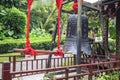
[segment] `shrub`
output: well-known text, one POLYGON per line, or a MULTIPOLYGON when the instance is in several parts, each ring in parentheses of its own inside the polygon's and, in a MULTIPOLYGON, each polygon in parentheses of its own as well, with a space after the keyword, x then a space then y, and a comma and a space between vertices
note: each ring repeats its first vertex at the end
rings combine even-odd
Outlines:
POLYGON ((110 73, 104 73, 106 72, 100 73, 101 74, 97 77, 95 77, 95 80, 119 80, 119 76, 118 71, 114 71, 110 73))
POLYGON ((115 39, 110 39, 109 37, 109 45, 108 43, 110 52, 115 52, 116 48, 116 43, 115 39))
POLYGON ((2 22, 2 19, 3 17, 6 13, 3 6, 0 5, 0 40, 3 40, 5 38, 4 33, 4 29, 3 31, 4 26, 2 22))
POLYGON ((51 73, 48 73, 44 75, 43 79, 46 80, 56 80, 56 79, 55 75, 51 73))
MULTIPOLYGON (((5 8, 4 13, 5 14, 1 14, 1 21, 4 26, 4 28, 2 29, 4 33, 5 36, 8 37, 19 38, 23 36, 21 35, 23 35, 25 31, 26 19, 26 14, 22 12, 18 9, 14 7, 12 8, 5 8)), ((0 11, 3 12, 3 10, 0 11)))
MULTIPOLYGON (((3 53, 11 52, 14 48, 18 48, 23 49, 25 48, 25 39, 14 39, 16 40, 12 39, 8 39, 6 40, 0 41, 0 51, 1 55, 3 53)), ((40 38, 32 38, 31 41, 31 47, 34 49, 40 49, 49 50, 50 49, 51 39, 50 37, 46 38, 42 38, 44 37, 40 38)), ((63 43, 64 39, 63 38, 61 43, 63 43)), ((57 46, 57 43, 55 43, 55 46, 57 46)))
MULTIPOLYGON (((20 40, 13 40, 13 41, 7 42, 6 41, 0 44, 0 53, 12 52, 10 50, 13 50, 14 48, 21 48, 21 49, 24 49, 25 48, 25 39, 23 39, 23 42, 21 38, 21 41, 20 40), (22 41, 22 42, 21 42, 22 41)), ((49 46, 48 45, 50 44, 50 39, 44 39, 45 41, 42 40, 39 40, 39 41, 34 41, 34 42, 31 42, 31 47, 35 49, 49 49, 49 46)))
POLYGON ((35 28, 37 29, 32 29, 30 35, 32 37, 41 37, 50 36, 50 35, 45 29, 35 28))
POLYGON ((5 36, 3 32, 3 28, 4 26, 1 22, 0 25, 0 40, 2 40, 6 37, 5 36))

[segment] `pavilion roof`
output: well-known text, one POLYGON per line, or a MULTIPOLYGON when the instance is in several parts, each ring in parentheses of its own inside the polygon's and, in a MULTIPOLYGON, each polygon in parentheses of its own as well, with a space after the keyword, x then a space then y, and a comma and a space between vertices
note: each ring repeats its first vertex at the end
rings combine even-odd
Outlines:
POLYGON ((93 4, 96 6, 96 5, 100 5, 101 11, 101 12, 104 16, 105 17, 113 17, 117 14, 116 13, 120 7, 120 0, 103 0, 99 1, 93 4))

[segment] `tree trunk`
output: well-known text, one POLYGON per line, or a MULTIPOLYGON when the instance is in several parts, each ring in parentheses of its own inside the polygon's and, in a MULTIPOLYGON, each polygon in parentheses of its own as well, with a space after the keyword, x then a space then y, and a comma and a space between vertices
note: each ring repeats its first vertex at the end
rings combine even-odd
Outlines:
POLYGON ((120 8, 119 8, 116 15, 116 55, 118 58, 119 60, 120 58, 120 8))

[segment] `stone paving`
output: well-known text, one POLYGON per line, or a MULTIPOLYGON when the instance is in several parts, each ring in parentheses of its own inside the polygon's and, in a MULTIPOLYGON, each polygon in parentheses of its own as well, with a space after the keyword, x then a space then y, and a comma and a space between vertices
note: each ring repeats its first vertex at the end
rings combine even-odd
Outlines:
POLYGON ((17 78, 11 79, 14 80, 46 80, 42 78, 45 76, 43 75, 45 74, 39 74, 35 75, 27 76, 17 78))

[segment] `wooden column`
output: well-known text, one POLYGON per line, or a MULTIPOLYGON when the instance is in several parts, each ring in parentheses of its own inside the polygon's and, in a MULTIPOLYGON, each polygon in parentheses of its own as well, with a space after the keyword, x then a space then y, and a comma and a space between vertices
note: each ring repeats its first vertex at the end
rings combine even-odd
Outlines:
POLYGON ((119 8, 116 15, 116 54, 119 59, 120 59, 120 8, 119 8))
POLYGON ((8 62, 4 62, 2 65, 2 80, 12 80, 10 73, 10 63, 8 62))
POLYGON ((107 58, 109 56, 108 45, 108 29, 109 23, 109 19, 107 18, 108 19, 104 19, 104 23, 105 21, 104 26, 105 24, 103 31, 103 49, 105 50, 105 54, 107 58))
MULTIPOLYGON (((79 64, 77 65, 81 64, 81 46, 82 32, 81 21, 82 7, 82 0, 78 0, 78 14, 77 27, 77 41, 76 39, 77 45, 77 54, 76 59, 77 57, 76 61, 76 64, 79 64)), ((80 74, 81 72, 81 71, 80 67, 77 67, 77 74, 80 74)), ((81 77, 77 77, 77 80, 81 79, 79 78, 81 77)))

